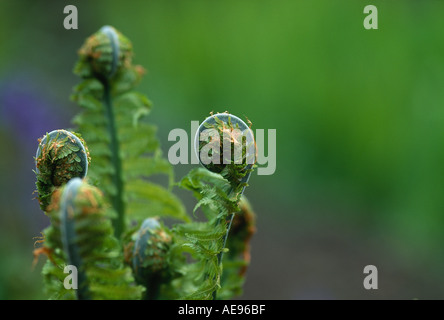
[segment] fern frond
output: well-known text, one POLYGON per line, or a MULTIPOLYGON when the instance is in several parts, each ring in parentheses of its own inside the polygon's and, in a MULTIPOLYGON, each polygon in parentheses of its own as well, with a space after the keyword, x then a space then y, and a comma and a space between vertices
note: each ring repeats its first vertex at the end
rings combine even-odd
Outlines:
POLYGON ((111 223, 104 206, 101 191, 78 178, 70 180, 60 191, 59 225, 53 223, 52 228, 60 227, 60 234, 63 251, 66 255, 66 263, 78 267, 78 289, 76 293, 78 299, 139 299, 143 289, 135 285, 130 269, 123 266, 123 259, 118 241, 113 235, 111 223))
POLYGON ((63 279, 68 275, 64 273, 65 261, 62 260, 54 255, 53 258, 54 262, 47 260, 42 270, 42 275, 44 280, 45 290, 46 293, 51 300, 76 300, 75 290, 69 290, 64 287, 63 279))
POLYGON ((241 134, 239 129, 246 130, 250 129, 238 118, 225 113, 208 117, 199 128, 200 140, 198 147, 199 155, 209 140, 214 144, 211 152, 213 157, 220 158, 219 164, 212 162, 203 165, 209 170, 201 168, 193 170, 179 183, 180 187, 193 191, 198 201, 194 209, 196 211, 201 208, 208 220, 204 227, 201 223, 197 228, 190 228, 185 233, 179 226, 175 230, 185 239, 183 244, 197 261, 195 264, 203 264, 205 275, 205 281, 193 292, 186 297, 194 298, 216 298, 218 290, 224 298, 231 297, 241 292, 241 288, 244 281, 245 270, 249 260, 249 237, 239 230, 249 229, 250 224, 245 223, 246 214, 243 209, 242 214, 235 218, 235 214, 241 210, 241 201, 242 195, 254 166, 247 161, 249 147, 242 149, 239 163, 231 158, 225 159, 224 145, 231 146, 231 155, 233 155, 236 148, 243 145, 247 138, 241 134), (222 278, 222 262, 223 254, 228 251, 229 255, 227 263, 228 272, 222 278), (228 242, 228 250, 226 246, 229 234, 235 239, 228 242), (235 231, 230 232, 233 221, 236 227, 235 231), (221 286, 221 278, 224 282, 223 289, 219 290, 221 286), (244 252, 244 256, 240 259, 239 252, 244 252), (208 139, 204 140, 206 134, 208 139))
POLYGON ((158 216, 170 217, 184 221, 190 221, 184 206, 180 200, 176 196, 166 189, 159 185, 157 185, 145 180, 137 179, 131 181, 126 184, 127 213, 129 218, 135 218, 139 220, 143 218, 158 216))
POLYGON ((184 300, 210 300, 212 297, 214 291, 218 289, 219 286, 217 281, 205 281, 200 287, 199 289, 191 294, 181 298, 184 300))
POLYGON ((198 168, 193 170, 185 177, 180 181, 179 185, 184 188, 193 191, 198 199, 195 210, 202 208, 207 218, 207 222, 194 222, 187 224, 178 225, 173 229, 180 240, 183 248, 190 253, 195 261, 191 264, 195 266, 189 269, 184 281, 189 283, 188 289, 193 291, 184 292, 183 298, 187 299, 211 299, 215 291, 220 288, 220 280, 222 276, 222 266, 219 262, 220 255, 225 252, 224 245, 226 235, 230 216, 238 210, 237 198, 232 199, 230 193, 231 187, 230 182, 219 174, 211 172, 202 168, 198 168))
POLYGON ((73 71, 84 80, 75 87, 72 97, 83 109, 82 113, 75 117, 74 121, 78 129, 91 144, 91 157, 97 165, 91 168, 90 180, 104 192, 106 199, 113 207, 118 217, 112 221, 118 238, 128 224, 128 219, 135 220, 140 223, 148 216, 170 216, 185 221, 189 219, 182 204, 169 190, 153 183, 147 183, 145 179, 155 174, 167 175, 170 186, 174 180, 171 166, 162 156, 156 136, 156 128, 146 121, 151 109, 151 102, 143 95, 133 90, 144 74, 143 67, 132 65, 132 44, 126 37, 112 27, 104 27, 86 40, 79 52, 79 60, 73 71))

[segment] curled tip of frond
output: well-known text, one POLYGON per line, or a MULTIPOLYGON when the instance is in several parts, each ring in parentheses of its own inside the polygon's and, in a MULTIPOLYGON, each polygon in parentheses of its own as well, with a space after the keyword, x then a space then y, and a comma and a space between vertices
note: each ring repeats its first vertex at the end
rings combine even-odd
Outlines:
POLYGON ((119 72, 122 67, 127 67, 131 65, 132 49, 132 45, 130 41, 116 29, 111 26, 103 26, 101 29, 87 39, 79 51, 80 60, 75 69, 75 73, 85 78, 94 76, 105 79, 109 79, 119 72))
POLYGON ((256 156, 256 146, 254 137, 251 128, 251 123, 248 125, 238 117, 226 112, 213 114, 204 120, 200 126, 196 136, 195 146, 197 155, 204 167, 213 172, 222 174, 226 178, 234 185, 247 181, 247 177, 252 171, 256 156))
POLYGON ((148 284, 153 277, 163 277, 168 266, 167 255, 171 245, 172 239, 170 235, 162 225, 154 218, 149 218, 144 220, 140 228, 132 235, 131 240, 126 247, 125 259, 128 264, 130 264, 139 283, 148 284))
POLYGON ((62 186, 74 177, 84 178, 87 173, 90 160, 89 152, 83 139, 74 133, 64 130, 54 130, 40 139, 35 158, 37 180, 36 184, 38 193, 38 199, 43 211, 46 211, 46 207, 49 205, 51 196, 55 188, 62 186))

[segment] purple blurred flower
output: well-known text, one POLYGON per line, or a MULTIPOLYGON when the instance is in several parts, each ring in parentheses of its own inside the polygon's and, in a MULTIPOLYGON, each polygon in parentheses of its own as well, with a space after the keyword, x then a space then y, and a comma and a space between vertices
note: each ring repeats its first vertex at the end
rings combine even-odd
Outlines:
POLYGON ((41 92, 33 83, 37 82, 28 75, 23 74, 7 81, 3 80, 0 86, 0 123, 8 129, 16 137, 26 144, 32 144, 35 148, 37 139, 47 132, 56 129, 60 126, 60 117, 55 113, 53 108, 47 98, 41 92))
MULTIPOLYGON (((25 218, 19 221, 26 221, 32 235, 36 235, 48 222, 44 215, 38 214, 39 208, 37 200, 30 201, 33 197, 32 192, 35 188, 35 176, 32 171, 35 167, 34 158, 38 144, 37 139, 41 137, 47 132, 64 127, 69 122, 63 117, 64 113, 52 103, 48 93, 51 86, 42 81, 42 77, 37 77, 32 74, 16 74, 12 76, 5 76, 0 79, 0 135, 3 135, 3 141, 8 141, 9 152, 5 152, 1 161, 9 168, 1 173, 3 178, 0 182, 1 196, 10 201, 2 201, 1 213, 17 212, 25 218), (21 181, 11 188, 9 181, 21 181)), ((15 215, 7 215, 2 218, 13 221, 19 218, 15 215)))

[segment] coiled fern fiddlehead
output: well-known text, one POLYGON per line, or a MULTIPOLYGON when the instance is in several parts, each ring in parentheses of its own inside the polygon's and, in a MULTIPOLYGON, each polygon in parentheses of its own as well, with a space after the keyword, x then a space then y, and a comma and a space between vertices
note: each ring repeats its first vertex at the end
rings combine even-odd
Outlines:
POLYGON ((50 202, 53 191, 67 182, 74 177, 78 177, 82 178, 86 176, 90 159, 89 152, 82 138, 74 133, 64 130, 54 130, 39 140, 39 145, 37 150, 35 159, 36 163, 36 184, 38 195, 38 199, 42 210, 45 211, 50 202))
POLYGON ((172 242, 172 238, 166 228, 160 224, 158 220, 154 218, 149 218, 144 220, 140 228, 135 232, 131 234, 131 238, 126 245, 126 252, 125 257, 126 261, 131 267, 134 273, 137 282, 146 287, 146 291, 144 295, 145 299, 150 300, 158 298, 160 294, 160 288, 163 282, 167 282, 170 276, 170 269, 168 265, 168 255, 172 242))

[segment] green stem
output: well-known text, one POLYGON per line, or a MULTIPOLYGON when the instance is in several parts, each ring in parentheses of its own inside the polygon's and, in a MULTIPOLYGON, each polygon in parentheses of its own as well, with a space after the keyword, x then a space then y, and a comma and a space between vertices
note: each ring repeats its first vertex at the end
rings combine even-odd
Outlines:
POLYGON ((115 171, 112 177, 113 183, 116 188, 116 194, 110 195, 113 208, 117 211, 117 218, 113 220, 113 224, 115 232, 115 236, 119 239, 124 230, 124 212, 125 208, 123 198, 122 165, 120 155, 120 146, 117 138, 117 134, 115 124, 115 120, 112 105, 110 84, 108 80, 103 81, 104 87, 104 102, 106 109, 106 114, 108 121, 108 129, 110 137, 111 161, 115 171))
POLYGON ((151 276, 149 283, 148 281, 146 287, 146 292, 144 293, 143 300, 157 300, 160 292, 160 287, 162 283, 163 278, 158 274, 154 274, 156 275, 151 276))
MULTIPOLYGON (((220 267, 221 263, 222 265, 223 251, 226 246, 226 244, 231 227, 235 214, 236 213, 232 213, 231 216, 230 221, 228 225, 227 230, 224 236, 222 250, 218 255, 217 257, 218 261, 218 266, 220 267)), ((217 296, 217 289, 215 289, 213 293, 213 300, 216 300, 217 296)), ((220 219, 216 221, 216 226, 219 225, 219 224, 221 220, 220 219)))
MULTIPOLYGON (((234 211, 231 215, 230 221, 228 224, 226 232, 224 236, 222 249, 220 253, 218 254, 217 258, 218 262, 218 266, 220 267, 222 263, 223 253, 223 251, 225 248, 229 233, 235 214, 235 212, 234 211)), ((213 300, 216 300, 217 296, 217 288, 216 288, 213 293, 213 300)), ((221 218, 216 221, 216 227, 220 224, 223 218, 221 218)), ((231 188, 228 192, 227 194, 229 195, 232 192, 234 188, 231 188)))
POLYGON ((75 266, 78 270, 78 279, 77 277, 78 288, 76 291, 77 300, 90 300, 91 297, 85 271, 83 268, 83 262, 79 248, 76 242, 77 237, 75 225, 76 222, 73 213, 77 210, 75 203, 78 191, 82 184, 82 180, 79 178, 72 178, 67 184, 61 200, 61 232, 64 251, 66 252, 69 264, 75 266))
MULTIPOLYGON (((235 214, 237 212, 233 212, 231 215, 230 221, 227 227, 227 230, 224 237, 222 250, 221 251, 218 255, 218 265, 220 268, 220 266, 222 262, 223 254, 223 250, 225 249, 227 240, 235 214)), ((241 182, 247 183, 249 179, 251 173, 248 173, 242 180, 241 182)), ((213 293, 213 300, 216 300, 217 296, 217 288, 213 293)), ((245 187, 244 186, 240 194, 239 199, 240 200, 244 191, 245 191, 245 187)), ((235 189, 237 189, 233 186, 227 194, 229 194, 235 189)), ((220 218, 216 223, 216 227, 221 221, 220 218)))

